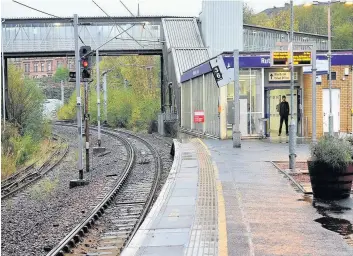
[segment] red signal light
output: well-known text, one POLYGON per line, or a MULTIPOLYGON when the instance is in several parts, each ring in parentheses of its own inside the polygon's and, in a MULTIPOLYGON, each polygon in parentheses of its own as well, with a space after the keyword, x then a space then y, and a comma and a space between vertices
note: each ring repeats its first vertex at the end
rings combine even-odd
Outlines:
POLYGON ((88 67, 88 62, 87 61, 83 61, 82 64, 84 68, 88 67))

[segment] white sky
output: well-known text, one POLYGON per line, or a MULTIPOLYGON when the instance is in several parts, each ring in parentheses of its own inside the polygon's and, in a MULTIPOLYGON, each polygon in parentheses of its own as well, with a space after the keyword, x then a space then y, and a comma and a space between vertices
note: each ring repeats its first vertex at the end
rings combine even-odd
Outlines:
MULTIPOLYGON (((123 0, 126 6, 135 14, 137 13, 137 3, 140 2, 140 15, 167 15, 190 16, 198 16, 201 10, 201 6, 202 0, 123 0)), ((72 16, 75 12, 80 16, 104 16, 104 13, 90 0, 18 0, 19 2, 52 14, 58 16, 72 16)), ((37 12, 15 3, 11 0, 1 0, 1 18, 12 17, 45 17, 46 15, 37 12)), ((130 15, 122 5, 119 0, 95 0, 108 14, 113 16, 116 15, 130 15)), ((244 0, 257 12, 275 6, 283 6, 285 2, 289 2, 289 0, 244 0)), ((294 0, 295 3, 301 3, 305 0, 294 0)))

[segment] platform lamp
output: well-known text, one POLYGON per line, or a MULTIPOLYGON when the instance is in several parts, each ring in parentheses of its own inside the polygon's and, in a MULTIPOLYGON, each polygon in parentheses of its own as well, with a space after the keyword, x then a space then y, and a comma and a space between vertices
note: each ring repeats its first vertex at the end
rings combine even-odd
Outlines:
POLYGON ((304 6, 305 7, 309 7, 313 5, 327 5, 328 7, 328 55, 327 53, 328 61, 328 71, 329 91, 329 105, 330 109, 329 118, 329 135, 332 136, 334 135, 333 128, 333 124, 332 103, 332 83, 331 70, 332 52, 332 48, 331 43, 332 37, 331 16, 331 5, 337 3, 341 3, 347 5, 353 6, 353 0, 347 0, 343 1, 339 0, 331 0, 333 1, 328 1, 324 2, 318 1, 307 2, 304 6))

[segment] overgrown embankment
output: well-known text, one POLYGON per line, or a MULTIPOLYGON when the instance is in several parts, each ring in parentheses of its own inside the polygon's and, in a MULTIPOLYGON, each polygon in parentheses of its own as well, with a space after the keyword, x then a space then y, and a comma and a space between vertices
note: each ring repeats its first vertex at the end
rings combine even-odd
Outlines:
POLYGON ((7 103, 8 119, 5 125, 2 124, 1 135, 1 175, 2 179, 6 178, 18 169, 43 158, 53 146, 53 143, 50 141, 51 129, 50 123, 44 118, 43 109, 44 96, 41 90, 33 79, 28 78, 23 75, 23 71, 12 65, 8 67, 8 94, 9 98, 7 103))
MULTIPOLYGON (((160 68, 159 59, 155 57, 145 56, 127 56, 125 57, 104 57, 100 63, 100 70, 106 70, 111 69, 107 76, 107 89, 108 93, 107 102, 107 123, 113 127, 122 127, 133 130, 146 130, 152 121, 157 119, 157 115, 160 108, 160 68)), ((76 93, 74 92, 69 100, 58 112, 58 119, 62 120, 67 119, 76 119, 76 93)), ((97 104, 96 81, 93 81, 89 87, 89 103, 90 123, 97 124, 97 104)), ((105 120, 103 100, 102 92, 100 99, 101 105, 101 121, 105 120)), ((83 99, 84 92, 81 88, 81 98, 83 99)))

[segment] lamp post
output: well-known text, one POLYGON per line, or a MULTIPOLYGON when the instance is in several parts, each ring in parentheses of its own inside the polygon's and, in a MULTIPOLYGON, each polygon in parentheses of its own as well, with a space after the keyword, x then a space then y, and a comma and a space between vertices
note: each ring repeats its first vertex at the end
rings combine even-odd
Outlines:
POLYGON ((332 136, 334 135, 334 123, 332 109, 332 79, 331 75, 332 63, 332 36, 331 15, 331 7, 332 3, 343 3, 347 5, 353 5, 353 1, 351 0, 342 1, 340 0, 330 0, 332 1, 324 2, 314 1, 311 3, 307 3, 303 6, 307 7, 310 6, 314 4, 315 5, 324 4, 328 6, 328 55, 327 53, 328 61, 328 73, 329 93, 329 110, 330 108, 329 117, 329 135, 332 136))
POLYGON ((290 3, 290 10, 291 14, 290 21, 291 19, 290 26, 291 26, 290 31, 290 40, 289 44, 290 56, 290 67, 291 78, 290 82, 291 100, 290 113, 291 111, 291 118, 289 126, 289 168, 294 171, 295 169, 295 161, 296 156, 295 152, 296 142, 296 125, 293 114, 293 109, 294 103, 293 105, 294 97, 294 66, 293 51, 294 29, 294 11, 293 0, 291 0, 290 3))

